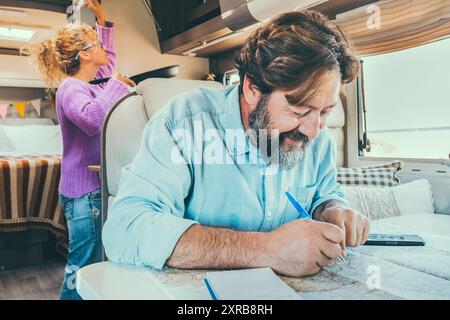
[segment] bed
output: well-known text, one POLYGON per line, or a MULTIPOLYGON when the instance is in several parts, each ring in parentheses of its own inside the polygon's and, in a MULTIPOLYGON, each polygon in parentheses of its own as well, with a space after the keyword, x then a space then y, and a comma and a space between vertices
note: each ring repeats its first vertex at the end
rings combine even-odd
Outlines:
POLYGON ((52 121, 46 121, 40 118, 40 121, 14 121, 0 123, 0 232, 21 232, 29 230, 47 230, 56 236, 57 250, 64 254, 67 249, 67 237, 65 219, 58 200, 58 188, 60 176, 62 145, 61 131, 59 125, 54 125, 52 121))

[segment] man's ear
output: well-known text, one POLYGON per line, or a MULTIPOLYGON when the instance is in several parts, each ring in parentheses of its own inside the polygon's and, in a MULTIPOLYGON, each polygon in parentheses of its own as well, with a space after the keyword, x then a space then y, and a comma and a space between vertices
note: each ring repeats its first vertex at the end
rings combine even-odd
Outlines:
POLYGON ((257 87, 253 85, 250 79, 247 75, 245 75, 243 83, 243 87, 242 92, 243 90, 243 97, 247 103, 251 108, 252 109, 256 106, 259 101, 261 96, 261 92, 257 89, 257 87))

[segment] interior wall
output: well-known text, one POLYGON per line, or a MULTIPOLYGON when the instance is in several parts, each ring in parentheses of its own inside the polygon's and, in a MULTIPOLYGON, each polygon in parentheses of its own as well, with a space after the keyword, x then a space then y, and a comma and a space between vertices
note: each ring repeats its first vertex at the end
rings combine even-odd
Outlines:
POLYGON ((45 83, 42 80, 39 74, 34 67, 28 57, 20 56, 0 55, 0 86, 6 86, 11 87, 18 86, 37 87, 44 87, 45 83))
POLYGON ((130 76, 154 69, 170 65, 179 64, 180 68, 178 78, 199 80, 209 73, 209 59, 161 54, 155 25, 153 19, 149 13, 141 0, 129 0, 125 1, 111 0, 102 0, 107 15, 107 19, 113 21, 116 27, 116 45, 118 56, 118 63, 117 70, 128 76, 130 76))

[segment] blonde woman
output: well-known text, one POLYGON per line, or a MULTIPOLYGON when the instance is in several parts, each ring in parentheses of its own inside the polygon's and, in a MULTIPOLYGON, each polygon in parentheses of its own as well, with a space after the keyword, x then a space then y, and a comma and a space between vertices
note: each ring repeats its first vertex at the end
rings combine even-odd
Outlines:
POLYGON ((116 59, 113 42, 114 25, 106 21, 104 11, 97 0, 86 0, 85 5, 97 16, 97 31, 86 25, 70 25, 59 30, 55 39, 44 40, 33 48, 33 55, 39 69, 51 88, 58 87, 55 103, 63 137, 63 153, 60 184, 59 186, 60 200, 67 222, 69 237, 69 254, 60 296, 62 300, 80 300, 75 288, 75 273, 78 269, 101 260, 101 251, 100 180, 98 174, 88 170, 88 166, 100 163, 100 131, 107 113, 116 102, 129 92, 129 86, 135 86, 134 82, 117 73, 107 84, 94 86, 89 84, 92 79, 112 76, 116 59))

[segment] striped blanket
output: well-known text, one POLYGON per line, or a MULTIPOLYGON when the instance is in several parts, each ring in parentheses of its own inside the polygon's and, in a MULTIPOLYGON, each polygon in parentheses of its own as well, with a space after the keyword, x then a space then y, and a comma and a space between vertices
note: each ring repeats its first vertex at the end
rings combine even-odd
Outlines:
POLYGON ((19 157, 0 157, 0 232, 12 232, 25 231, 31 229, 46 229, 52 232, 56 236, 57 242, 57 249, 62 253, 66 252, 67 244, 67 235, 64 215, 58 201, 58 188, 60 176, 61 160, 61 156, 21 156, 19 157))

